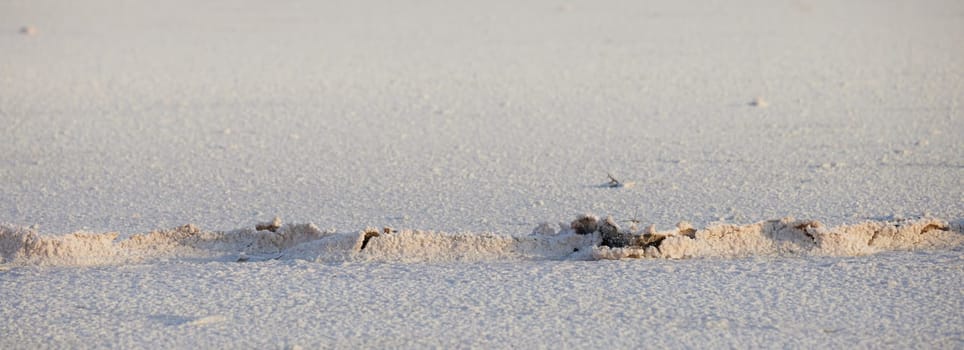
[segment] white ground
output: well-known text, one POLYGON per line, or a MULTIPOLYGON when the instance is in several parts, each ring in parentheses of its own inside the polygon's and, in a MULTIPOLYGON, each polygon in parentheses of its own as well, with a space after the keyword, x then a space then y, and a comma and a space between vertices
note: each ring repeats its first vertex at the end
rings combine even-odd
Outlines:
MULTIPOLYGON (((567 221, 586 211, 655 224, 661 231, 684 219, 699 227, 721 221, 745 224, 791 215, 835 226, 864 220, 928 214, 954 222, 964 218, 964 3, 957 1, 526 1, 374 1, 328 2, 161 1, 0 1, 0 222, 37 226, 46 234, 117 231, 124 235, 193 223, 211 231, 250 227, 275 215, 341 232, 355 232, 368 225, 523 235, 542 221, 567 221), (607 172, 635 187, 603 189, 607 172), (759 96, 768 106, 750 105, 759 96)), ((578 347, 649 345, 653 347, 964 347, 964 257, 959 249, 849 257, 602 261, 520 261, 332 264, 289 260, 245 263, 206 260, 94 267, 3 267, 0 276, 0 348, 87 347, 391 346, 578 347)))
POLYGON ((730 260, 657 260, 459 264, 387 264, 373 263, 334 265, 295 261, 246 264, 226 263, 133 265, 99 268, 24 268, 5 273, 0 279, 3 301, 0 345, 6 349, 46 347, 195 348, 376 347, 591 348, 930 348, 960 348, 964 340, 962 325, 962 252, 922 254, 905 253, 856 258, 766 259, 730 260))

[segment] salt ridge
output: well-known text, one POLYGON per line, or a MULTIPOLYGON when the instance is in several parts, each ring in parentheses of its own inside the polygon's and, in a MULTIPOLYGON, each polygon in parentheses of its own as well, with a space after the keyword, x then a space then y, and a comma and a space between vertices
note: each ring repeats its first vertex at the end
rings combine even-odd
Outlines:
POLYGON ((529 235, 514 235, 490 233, 449 233, 415 230, 369 229, 348 233, 322 230, 313 224, 281 224, 262 230, 246 228, 223 232, 202 230, 191 224, 167 230, 160 230, 119 239, 119 234, 79 232, 54 236, 42 235, 37 230, 15 225, 0 225, 0 263, 9 266, 38 265, 75 266, 170 262, 175 261, 254 261, 274 259, 326 262, 371 261, 408 262, 522 260, 587 260, 641 258, 728 258, 754 256, 803 256, 807 255, 854 256, 873 254, 882 251, 928 249, 955 249, 964 245, 964 219, 953 222, 935 218, 925 218, 885 221, 871 221, 828 228, 816 221, 786 218, 745 225, 718 224, 695 230, 683 224, 673 230, 657 231, 652 227, 642 230, 613 227, 621 233, 646 238, 648 243, 615 247, 605 246, 605 228, 579 235, 574 225, 559 224, 558 229, 548 224, 541 224, 529 235))

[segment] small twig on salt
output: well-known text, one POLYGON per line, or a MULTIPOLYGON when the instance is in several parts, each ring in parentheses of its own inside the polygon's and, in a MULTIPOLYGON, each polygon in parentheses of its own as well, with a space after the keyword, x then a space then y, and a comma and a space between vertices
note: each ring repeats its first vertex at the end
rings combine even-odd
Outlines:
POLYGON ((609 173, 607 173, 607 175, 610 180, 609 182, 602 186, 604 186, 610 188, 627 188, 635 186, 635 182, 625 182, 625 183, 620 181, 614 177, 609 173))

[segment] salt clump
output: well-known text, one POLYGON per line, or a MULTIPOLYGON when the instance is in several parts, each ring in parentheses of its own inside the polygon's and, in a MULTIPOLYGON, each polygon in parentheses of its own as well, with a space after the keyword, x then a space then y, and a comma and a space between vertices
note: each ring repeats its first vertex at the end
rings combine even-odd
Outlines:
POLYGON ((270 222, 264 222, 256 224, 256 231, 267 231, 276 232, 280 228, 282 224, 282 220, 277 216, 270 222))
POLYGON ((587 213, 579 216, 576 220, 571 223, 570 227, 578 234, 590 234, 596 231, 598 227, 599 219, 598 217, 592 214, 587 213))
POLYGON ((768 107, 769 103, 764 99, 763 98, 758 96, 754 100, 749 103, 751 106, 763 108, 768 107))
POLYGON ((28 36, 34 36, 38 34, 38 31, 36 27, 29 25, 20 28, 19 33, 28 36))

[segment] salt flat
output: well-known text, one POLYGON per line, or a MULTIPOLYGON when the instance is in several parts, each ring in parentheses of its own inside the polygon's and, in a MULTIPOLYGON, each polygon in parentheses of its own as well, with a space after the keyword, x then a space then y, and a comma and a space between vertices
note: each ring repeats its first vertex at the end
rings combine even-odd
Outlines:
POLYGON ((336 265, 302 262, 152 264, 102 268, 26 268, 4 273, 0 279, 2 347, 9 349, 43 347, 98 348, 244 348, 445 347, 604 347, 627 348, 758 347, 775 348, 855 347, 860 348, 956 348, 962 344, 962 251, 938 253, 901 253, 855 258, 700 260, 667 261, 656 260, 455 264, 387 264, 375 263, 336 265))
MULTIPOLYGON (((700 228, 721 224, 744 225, 791 216, 835 226, 933 216, 956 226, 964 216, 964 62, 964 4, 953 1, 595 1, 435 1, 271 2, 223 1, 146 3, 105 0, 78 2, 13 0, 0 2, 0 221, 12 227, 31 226, 47 238, 75 232, 118 232, 120 237, 192 223, 207 230, 234 231, 281 215, 286 222, 313 223, 323 232, 356 233, 369 226, 522 237, 542 222, 566 222, 587 211, 668 231, 682 219, 700 228), (607 188, 608 173, 633 187, 607 188)), ((954 245, 926 251, 883 252, 859 257, 814 255, 614 261, 492 260, 469 262, 319 262, 299 258, 235 263, 234 258, 170 259, 85 266, 1 265, 1 348, 76 347, 474 347, 812 347, 961 348, 961 248, 954 245)))
POLYGON ((40 226, 45 232, 64 233, 80 229, 134 233, 192 223, 208 228, 231 229, 280 215, 289 220, 345 229, 384 224, 449 231, 527 231, 538 222, 562 220, 587 211, 666 225, 685 219, 699 225, 723 219, 743 223, 791 215, 836 224, 889 215, 932 215, 955 220, 964 214, 964 145, 961 141, 962 50, 962 5, 952 1, 862 2, 708 2, 685 4, 670 2, 468 2, 457 6, 443 2, 255 3, 225 2, 144 4, 104 1, 67 4, 57 1, 8 1, 0 17, 9 27, 0 38, 4 54, 0 57, 3 157, 0 212, 6 222, 40 226), (638 185, 625 191, 600 190, 609 173, 638 185), (34 37, 16 32, 20 23, 38 28, 34 37), (770 103, 765 109, 747 105, 758 96, 770 103))

